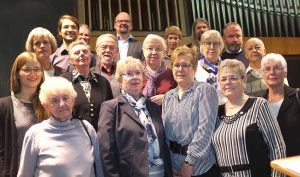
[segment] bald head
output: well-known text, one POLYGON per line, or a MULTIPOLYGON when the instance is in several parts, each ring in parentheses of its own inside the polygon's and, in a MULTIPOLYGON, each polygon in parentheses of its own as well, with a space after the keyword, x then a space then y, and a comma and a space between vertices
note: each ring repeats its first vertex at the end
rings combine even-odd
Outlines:
POLYGON ((247 40, 244 46, 244 50, 246 58, 249 60, 250 64, 256 63, 260 65, 261 59, 266 55, 266 51, 265 46, 262 40, 261 40, 257 38, 251 38, 247 40))
POLYGON ((124 12, 120 12, 116 17, 115 19, 114 26, 115 29, 117 33, 117 35, 121 37, 121 38, 125 37, 127 38, 129 36, 132 29, 132 22, 131 18, 128 13, 124 12))

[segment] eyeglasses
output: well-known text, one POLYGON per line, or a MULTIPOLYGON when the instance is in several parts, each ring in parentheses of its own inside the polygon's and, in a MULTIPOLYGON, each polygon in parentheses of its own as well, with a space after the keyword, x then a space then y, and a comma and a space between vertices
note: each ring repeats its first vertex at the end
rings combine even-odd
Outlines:
POLYGON ((119 23, 130 23, 132 21, 128 20, 117 20, 114 22, 119 23))
POLYGON ((270 73, 272 69, 273 72, 279 72, 283 70, 283 67, 277 65, 276 64, 273 68, 269 66, 266 66, 263 70, 264 73, 270 73))
POLYGON ((69 96, 65 95, 66 96, 59 97, 55 97, 50 100, 51 105, 56 106, 58 106, 62 100, 64 103, 70 103, 71 102, 71 98, 69 96))
POLYGON ((182 69, 186 69, 194 65, 190 64, 175 64, 174 63, 173 68, 177 70, 181 67, 182 69))
POLYGON ((80 49, 76 51, 73 53, 73 55, 78 56, 82 53, 85 55, 86 55, 90 52, 86 49, 80 49))
POLYGON ((133 78, 134 76, 138 77, 142 75, 142 73, 140 72, 126 72, 121 75, 124 76, 125 76, 129 78, 133 78))
POLYGON ((153 51, 157 52, 161 52, 164 50, 162 48, 158 47, 147 47, 146 50, 150 52, 154 52, 153 51))
POLYGON ((42 72, 42 68, 38 67, 36 68, 23 68, 19 69, 21 70, 27 74, 30 74, 31 72, 38 73, 42 72))
POLYGON ((220 78, 219 82, 222 83, 226 83, 227 81, 231 81, 229 82, 234 83, 243 78, 245 78, 243 76, 241 77, 233 75, 234 76, 227 76, 229 77, 225 76, 220 78))
POLYGON ((221 43, 219 42, 203 42, 202 44, 207 48, 213 46, 213 48, 216 48, 221 46, 221 43))

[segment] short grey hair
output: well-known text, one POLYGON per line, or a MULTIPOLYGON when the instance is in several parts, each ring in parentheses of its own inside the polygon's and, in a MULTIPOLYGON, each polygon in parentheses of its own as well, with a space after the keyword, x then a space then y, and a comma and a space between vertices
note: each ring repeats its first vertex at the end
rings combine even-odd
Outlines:
POLYGON ((166 51, 167 47, 167 45, 165 39, 158 35, 154 34, 150 34, 148 35, 147 35, 143 42, 143 44, 142 48, 145 49, 146 49, 150 42, 154 40, 158 40, 162 45, 163 47, 163 51, 166 51))
POLYGON ((218 41, 219 43, 220 41, 221 47, 220 45, 221 49, 221 52, 224 48, 224 42, 222 37, 219 31, 215 30, 209 30, 205 32, 204 32, 201 37, 201 41, 200 46, 201 47, 206 40, 214 39, 218 41))
POLYGON ((77 94, 71 82, 66 79, 62 77, 51 77, 44 81, 40 88, 39 97, 41 104, 48 104, 50 100, 51 95, 52 95, 58 92, 62 92, 65 93, 70 96, 71 99, 75 100, 77 94))
POLYGON ((110 38, 114 40, 116 44, 115 48, 116 47, 118 50, 118 41, 115 35, 108 33, 101 35, 97 38, 96 43, 96 49, 97 51, 97 47, 102 43, 100 42, 104 39, 102 38, 110 38))
POLYGON ((37 27, 33 29, 29 34, 26 41, 25 46, 26 51, 31 52, 33 52, 33 38, 36 37, 44 37, 48 38, 51 45, 52 53, 54 53, 56 51, 57 47, 57 42, 55 38, 52 33, 48 30, 42 27, 37 27))
POLYGON ((238 74, 242 77, 246 77, 246 72, 245 65, 240 61, 236 59, 226 59, 224 60, 220 63, 219 68, 218 77, 220 77, 220 73, 226 68, 235 69, 237 69, 238 74))
POLYGON ((287 63, 284 57, 280 54, 272 53, 270 53, 266 55, 262 58, 261 64, 261 68, 264 69, 265 66, 271 61, 280 62, 285 72, 287 72, 287 63))

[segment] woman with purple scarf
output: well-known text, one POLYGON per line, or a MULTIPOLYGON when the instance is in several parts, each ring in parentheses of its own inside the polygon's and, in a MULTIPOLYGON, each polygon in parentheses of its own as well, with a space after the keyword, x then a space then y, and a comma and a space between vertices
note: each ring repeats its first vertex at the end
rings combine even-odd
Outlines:
POLYGON ((153 34, 149 34, 144 40, 143 45, 143 52, 145 59, 145 74, 146 78, 143 85, 143 94, 146 98, 159 105, 162 105, 162 101, 165 93, 177 86, 177 84, 174 80, 172 73, 172 70, 166 67, 163 61, 165 53, 167 46, 164 39, 157 35, 153 34))

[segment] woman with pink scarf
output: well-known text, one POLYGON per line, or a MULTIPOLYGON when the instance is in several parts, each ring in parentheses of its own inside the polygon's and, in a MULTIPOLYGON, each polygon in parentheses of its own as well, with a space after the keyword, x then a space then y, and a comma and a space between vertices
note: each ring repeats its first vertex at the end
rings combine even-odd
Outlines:
POLYGON ((163 60, 165 56, 165 52, 167 47, 165 40, 161 37, 157 35, 153 34, 149 34, 144 40, 143 45, 143 52, 145 59, 145 72, 146 78, 144 82, 143 89, 143 94, 146 98, 159 105, 162 105, 162 101, 165 93, 177 86, 177 84, 174 80, 171 69, 167 68, 164 63, 163 60))

